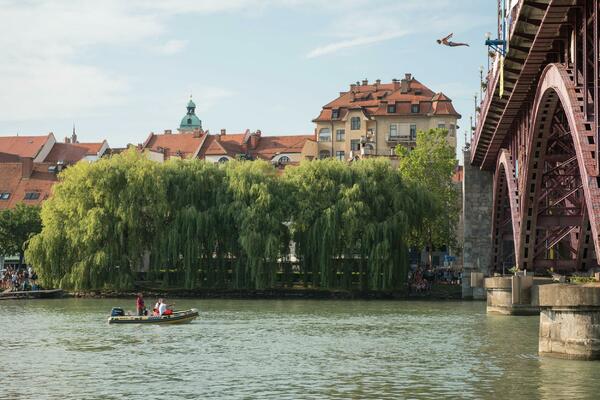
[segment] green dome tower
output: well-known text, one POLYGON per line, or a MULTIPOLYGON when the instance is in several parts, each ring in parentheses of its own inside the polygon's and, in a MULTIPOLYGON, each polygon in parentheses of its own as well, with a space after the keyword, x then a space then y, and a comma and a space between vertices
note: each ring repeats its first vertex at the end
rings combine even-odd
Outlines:
POLYGON ((187 105, 187 111, 186 115, 182 118, 179 129, 181 131, 192 131, 196 129, 202 129, 202 124, 200 119, 196 116, 195 111, 196 105, 192 100, 190 95, 190 99, 187 105))

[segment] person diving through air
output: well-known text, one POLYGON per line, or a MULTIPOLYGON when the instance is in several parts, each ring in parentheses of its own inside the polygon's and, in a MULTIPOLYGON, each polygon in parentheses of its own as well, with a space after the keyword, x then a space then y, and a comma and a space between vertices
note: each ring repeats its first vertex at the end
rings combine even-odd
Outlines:
POLYGON ((438 44, 441 44, 450 47, 466 46, 469 47, 469 43, 464 43, 449 41, 453 37, 453 33, 450 33, 449 35, 441 39, 436 40, 438 44))

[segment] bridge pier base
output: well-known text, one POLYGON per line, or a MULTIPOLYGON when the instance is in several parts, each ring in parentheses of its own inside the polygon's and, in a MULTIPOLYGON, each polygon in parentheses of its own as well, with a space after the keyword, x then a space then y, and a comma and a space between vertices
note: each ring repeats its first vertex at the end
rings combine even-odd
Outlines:
MULTIPOLYGON (((471 284, 471 273, 479 273, 488 274, 492 259, 492 216, 493 194, 493 174, 465 162, 463 184, 463 217, 464 231, 463 238, 464 242, 463 251, 463 287, 462 295, 463 299, 485 300, 485 290, 483 286, 475 287, 471 284)), ((463 154, 465 160, 470 160, 471 149, 466 149, 463 154)))
POLYGON ((539 288, 539 304, 541 309, 540 318, 539 341, 539 355, 578 360, 600 360, 600 284, 573 285, 567 284, 551 284, 539 288))
POLYGON ((534 276, 515 275, 517 276, 499 277, 485 278, 485 287, 487 291, 487 314, 515 315, 537 315, 540 310, 535 301, 531 301, 537 296, 537 285, 541 283, 540 281, 534 281, 534 276))

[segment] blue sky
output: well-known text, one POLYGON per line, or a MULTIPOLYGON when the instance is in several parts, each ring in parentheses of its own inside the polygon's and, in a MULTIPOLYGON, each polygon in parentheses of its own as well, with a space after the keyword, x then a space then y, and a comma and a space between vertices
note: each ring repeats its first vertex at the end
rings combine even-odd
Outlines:
POLYGON ((462 116, 460 145, 473 108, 473 95, 478 92, 479 66, 486 63, 484 32, 495 30, 495 0, 195 0, 107 0, 99 1, 55 0, 0 0, 0 135, 55 133, 59 139, 70 133, 74 122, 81 141, 96 141, 105 137, 113 147, 144 141, 150 131, 161 132, 165 129, 176 129, 183 114, 188 97, 192 93, 205 129, 215 133, 224 127, 230 132, 261 129, 266 135, 312 133, 314 128, 311 121, 323 106, 354 82, 362 79, 390 81, 408 72, 435 91, 442 91, 452 98, 462 116), (439 46, 434 40, 454 31, 456 41, 470 41, 471 48, 448 48, 439 46))

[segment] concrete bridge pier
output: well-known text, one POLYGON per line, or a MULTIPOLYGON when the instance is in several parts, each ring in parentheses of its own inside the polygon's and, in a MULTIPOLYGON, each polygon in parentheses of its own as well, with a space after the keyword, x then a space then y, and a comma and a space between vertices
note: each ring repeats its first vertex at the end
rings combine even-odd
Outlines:
POLYGON ((600 284, 594 283, 583 285, 559 284, 546 285, 539 287, 540 326, 539 331, 539 355, 578 360, 600 360, 600 284))
POLYGON ((487 314, 515 315, 536 315, 540 312, 536 301, 538 288, 540 284, 549 283, 546 279, 536 279, 531 275, 517 275, 513 276, 502 276, 485 278, 485 288, 487 292, 487 314))
MULTIPOLYGON (((492 257, 492 216, 493 194, 493 174, 470 164, 465 161, 463 181, 463 221, 464 227, 463 238, 464 242, 463 251, 463 278, 462 295, 463 299, 485 300, 485 290, 483 286, 483 276, 488 274, 491 265, 492 257)), ((464 160, 471 160, 471 150, 467 147, 463 152, 464 160)))

